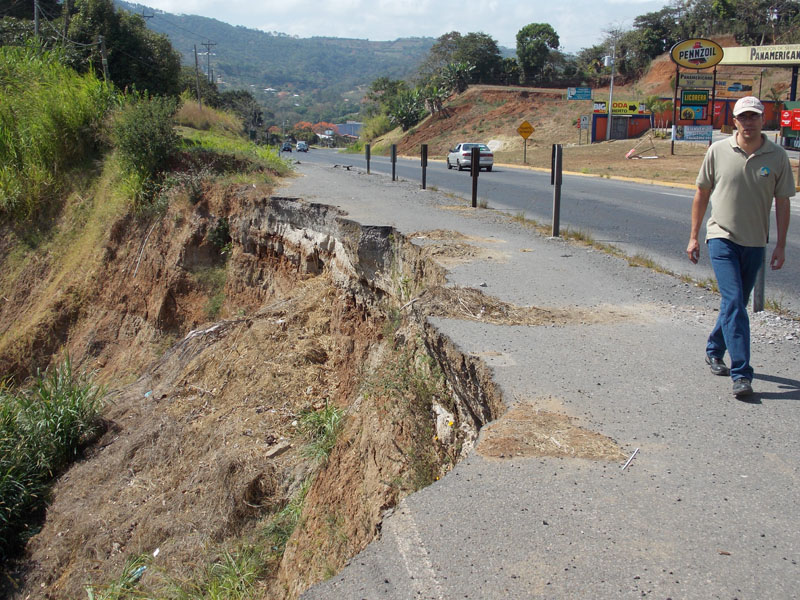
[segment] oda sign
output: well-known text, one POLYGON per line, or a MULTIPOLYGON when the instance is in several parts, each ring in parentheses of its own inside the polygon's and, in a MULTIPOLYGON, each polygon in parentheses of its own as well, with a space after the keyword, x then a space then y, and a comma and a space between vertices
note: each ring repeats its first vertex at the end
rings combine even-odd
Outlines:
POLYGON ((723 57, 723 49, 715 42, 705 39, 689 39, 676 44, 670 51, 672 61, 681 66, 693 69, 704 69, 712 67, 719 63, 723 57))

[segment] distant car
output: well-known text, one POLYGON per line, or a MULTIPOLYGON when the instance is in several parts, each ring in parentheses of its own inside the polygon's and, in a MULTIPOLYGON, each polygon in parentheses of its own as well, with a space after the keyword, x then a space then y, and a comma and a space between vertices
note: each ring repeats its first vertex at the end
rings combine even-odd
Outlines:
POLYGON ((299 152, 308 152, 309 148, 308 144, 304 141, 298 141, 296 146, 296 150, 299 152))
POLYGON ((743 84, 739 82, 736 82, 727 88, 728 91, 736 92, 747 91, 752 91, 752 86, 750 85, 743 84))
POLYGON ((281 148, 281 152, 292 152, 292 146, 291 142, 287 141, 283 143, 281 148))
POLYGON ((480 168, 491 171, 493 166, 493 153, 487 145, 480 143, 459 143, 449 151, 447 158, 447 168, 451 169, 455 167, 459 170, 471 168, 471 148, 478 146, 480 154, 479 164, 480 168))

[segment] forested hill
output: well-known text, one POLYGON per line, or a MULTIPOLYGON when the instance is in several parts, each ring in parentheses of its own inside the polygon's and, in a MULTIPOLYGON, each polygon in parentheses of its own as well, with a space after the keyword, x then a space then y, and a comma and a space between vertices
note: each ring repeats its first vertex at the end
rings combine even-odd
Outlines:
MULTIPOLYGON (((176 15, 136 4, 115 0, 116 5, 130 12, 153 17, 145 19, 150 29, 168 36, 174 48, 181 53, 185 64, 194 65, 194 47, 199 53, 206 52, 205 42, 212 42, 211 68, 213 75, 232 87, 249 88, 255 93, 270 88, 301 94, 315 92, 317 102, 329 103, 341 99, 342 93, 366 86, 378 77, 404 78, 413 72, 435 42, 434 38, 406 38, 393 41, 375 41, 326 37, 298 38, 230 25, 214 19, 192 15, 176 15)), ((200 56, 201 67, 205 70, 206 56, 200 56)))

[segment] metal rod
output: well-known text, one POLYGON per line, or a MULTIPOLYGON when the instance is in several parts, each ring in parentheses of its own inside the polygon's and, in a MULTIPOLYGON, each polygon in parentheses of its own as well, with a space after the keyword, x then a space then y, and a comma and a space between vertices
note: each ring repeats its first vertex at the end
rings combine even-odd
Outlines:
POLYGON ((626 462, 621 468, 623 470, 629 465, 639 450, 639 448, 636 448, 626 462))

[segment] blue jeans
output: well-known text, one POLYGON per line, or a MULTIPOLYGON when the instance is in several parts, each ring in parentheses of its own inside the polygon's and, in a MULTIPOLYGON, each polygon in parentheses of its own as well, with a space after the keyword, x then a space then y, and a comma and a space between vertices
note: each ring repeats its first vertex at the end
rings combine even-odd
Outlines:
POLYGON ((708 240, 708 249, 721 297, 718 319, 708 339, 706 351, 709 357, 722 358, 727 348, 731 359, 730 373, 733 380, 744 378, 752 380, 754 371, 750 365, 750 330, 747 306, 758 272, 763 263, 765 249, 761 247, 744 247, 722 237, 708 240))

